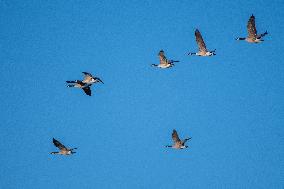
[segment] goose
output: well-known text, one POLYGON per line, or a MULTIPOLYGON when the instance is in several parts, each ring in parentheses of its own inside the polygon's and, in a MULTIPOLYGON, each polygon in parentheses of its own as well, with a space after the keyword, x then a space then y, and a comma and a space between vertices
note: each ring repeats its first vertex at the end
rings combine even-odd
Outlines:
POLYGON ((174 66, 175 61, 176 62, 180 62, 178 61, 172 60, 168 60, 165 55, 163 50, 160 50, 158 54, 160 61, 160 63, 158 64, 152 64, 152 66, 162 68, 162 69, 169 68, 173 66, 174 66))
POLYGON ((74 87, 83 89, 84 92, 89 96, 91 96, 91 91, 90 87, 92 84, 99 83, 99 82, 104 84, 102 80, 101 79, 97 77, 93 77, 92 74, 91 74, 87 72, 81 72, 84 74, 84 78, 81 82, 81 80, 68 81, 65 81, 70 84, 66 86, 69 87, 74 87))
POLYGON ((183 140, 180 140, 180 139, 176 130, 174 128, 172 134, 173 145, 166 145, 166 147, 177 149, 181 149, 188 148, 187 144, 186 146, 185 144, 187 141, 191 139, 190 137, 189 139, 189 137, 183 140))
POLYGON ((204 56, 211 56, 216 55, 215 53, 216 49, 212 51, 208 51, 206 47, 206 45, 199 30, 197 28, 195 31, 195 36, 197 44, 199 48, 199 51, 196 53, 189 52, 188 55, 204 56))
POLYGON ((66 147, 61 143, 57 140, 53 138, 53 142, 56 147, 59 148, 60 151, 58 152, 51 152, 51 154, 55 154, 66 155, 70 155, 75 153, 77 152, 72 151, 78 148, 72 148, 70 149, 66 147))
POLYGON ((67 81, 65 82, 70 83, 72 84, 68 84, 67 87, 71 87, 80 88, 84 91, 86 95, 91 96, 91 91, 90 86, 93 84, 86 84, 79 80, 74 80, 76 81, 67 81))
POLYGON ((258 35, 257 32, 255 24, 255 16, 252 14, 249 19, 247 24, 247 28, 248 36, 246 37, 239 37, 235 39, 238 40, 244 40, 250 43, 258 43, 264 41, 262 38, 269 33, 267 31, 263 33, 258 35))

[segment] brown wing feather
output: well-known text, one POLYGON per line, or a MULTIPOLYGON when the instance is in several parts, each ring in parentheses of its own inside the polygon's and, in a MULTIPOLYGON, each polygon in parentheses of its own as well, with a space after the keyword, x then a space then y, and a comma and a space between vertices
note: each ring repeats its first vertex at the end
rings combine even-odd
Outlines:
POLYGON ((90 73, 86 72, 82 72, 84 75, 84 80, 81 82, 86 83, 87 83, 91 81, 92 79, 92 75, 90 73))
POLYGON ((161 50, 158 55, 159 55, 160 63, 161 64, 167 64, 167 59, 165 55, 164 56, 164 52, 165 51, 161 50))
POLYGON ((248 36, 249 38, 253 38, 256 37, 257 33, 256 27, 255 24, 255 18, 253 14, 248 21, 247 26, 248 36))
POLYGON ((199 49, 199 51, 206 52, 207 51, 206 46, 203 39, 201 34, 197 28, 195 31, 195 33, 196 41, 198 45, 199 49))
POLYGON ((180 140, 177 132, 174 128, 172 135, 172 138, 175 143, 178 142, 182 141, 180 140))
POLYGON ((56 147, 57 147, 61 150, 64 149, 68 149, 66 147, 57 140, 53 138, 53 142, 56 147))

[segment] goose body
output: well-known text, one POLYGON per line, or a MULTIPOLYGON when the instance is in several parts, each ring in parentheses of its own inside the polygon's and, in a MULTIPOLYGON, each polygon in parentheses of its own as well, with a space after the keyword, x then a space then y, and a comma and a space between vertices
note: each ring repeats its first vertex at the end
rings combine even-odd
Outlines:
POLYGON ((66 147, 61 143, 57 140, 53 138, 53 144, 61 151, 57 152, 51 152, 51 154, 67 155, 70 155, 76 153, 75 151, 72 151, 78 148, 72 148, 70 149, 66 147))
POLYGON ((187 54, 189 55, 204 56, 211 56, 216 55, 215 53, 216 49, 212 51, 208 51, 206 47, 206 45, 199 30, 197 28, 195 31, 196 44, 197 43, 199 50, 197 53, 193 53, 191 52, 187 54))
POLYGON ((183 140, 180 139, 176 130, 174 129, 172 133, 172 135, 173 145, 167 145, 166 147, 170 148, 179 149, 183 149, 188 148, 188 146, 184 144, 187 142, 187 141, 191 139, 192 138, 187 138, 183 140))
POLYGON ((248 21, 247 25, 247 29, 248 35, 247 37, 239 37, 235 39, 238 40, 244 40, 250 43, 259 43, 265 40, 261 39, 266 35, 269 33, 267 31, 263 33, 258 35, 257 32, 255 22, 255 16, 253 15, 252 14, 248 21))

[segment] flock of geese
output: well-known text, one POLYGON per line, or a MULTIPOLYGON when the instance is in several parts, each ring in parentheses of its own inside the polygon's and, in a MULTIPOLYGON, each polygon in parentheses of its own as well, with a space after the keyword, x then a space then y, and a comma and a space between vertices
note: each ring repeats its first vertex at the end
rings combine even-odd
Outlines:
MULTIPOLYGON (((104 83, 100 78, 96 77, 91 74, 87 72, 81 72, 85 75, 83 80, 78 80, 66 81, 68 87, 73 87, 82 89, 86 95, 91 96, 91 88, 90 88, 93 84, 100 83, 104 83)), ((258 35, 255 24, 255 19, 254 15, 251 15, 248 21, 247 26, 247 30, 248 34, 247 37, 239 37, 235 40, 244 40, 250 43, 259 43, 263 41, 263 37, 269 33, 267 31, 258 35)), ((212 51, 207 50, 206 45, 199 30, 197 28, 195 31, 195 36, 199 51, 195 53, 189 51, 188 55, 205 56, 212 56, 216 55, 215 53, 216 49, 212 51)), ((172 134, 173 145, 165 145, 169 148, 180 149, 184 149, 189 147, 185 143, 192 138, 188 137, 183 140, 180 139, 176 130, 174 128, 172 134)), ((173 66, 175 62, 180 62, 177 60, 169 60, 167 59, 163 50, 161 50, 158 54, 160 62, 159 64, 152 64, 152 66, 164 69, 169 68, 173 66)), ((78 148, 67 148, 61 143, 57 140, 53 138, 53 143, 59 150, 59 152, 51 152, 51 154, 70 155, 76 153, 74 150, 78 148)))

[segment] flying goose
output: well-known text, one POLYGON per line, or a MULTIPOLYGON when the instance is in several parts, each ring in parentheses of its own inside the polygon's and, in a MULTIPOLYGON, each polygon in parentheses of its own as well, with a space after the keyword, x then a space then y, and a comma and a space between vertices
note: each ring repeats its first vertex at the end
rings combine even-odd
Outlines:
POLYGON ((168 60, 164 54, 164 52, 165 51, 161 50, 160 51, 158 54, 160 61, 160 63, 158 64, 152 64, 152 66, 158 67, 160 68, 164 68, 162 69, 166 68, 169 68, 173 66, 174 66, 175 61, 176 62, 180 62, 178 61, 172 60, 168 60))
POLYGON ((196 28, 195 33, 196 41, 199 48, 199 51, 197 53, 193 53, 191 52, 187 54, 190 55, 205 56, 209 56, 216 55, 215 53, 216 49, 212 51, 208 51, 206 47, 206 45, 199 30, 197 29, 196 28))
POLYGON ((244 40, 250 43, 258 43, 264 41, 262 38, 263 37, 269 33, 267 31, 263 33, 258 35, 257 32, 255 24, 255 18, 253 14, 252 14, 248 21, 247 25, 247 29, 248 35, 246 38, 242 37, 239 37, 235 39, 238 40, 244 40))
POLYGON ((55 154, 66 155, 70 155, 75 153, 77 152, 72 151, 78 148, 72 148, 70 149, 66 147, 57 140, 53 138, 53 142, 56 147, 59 148, 60 151, 58 152, 51 152, 51 154, 55 154))
POLYGON ((66 82, 71 84, 67 85, 67 87, 74 87, 83 89, 86 94, 90 96, 91 96, 91 91, 90 86, 95 83, 99 83, 99 82, 103 83, 103 82, 100 78, 96 77, 93 77, 90 73, 86 72, 81 72, 84 74, 84 79, 81 81, 82 80, 67 81, 66 82))
POLYGON ((166 147, 177 149, 181 149, 188 148, 188 146, 184 144, 187 142, 187 141, 191 139, 190 137, 189 139, 189 137, 183 140, 180 140, 180 139, 176 130, 174 129, 172 133, 172 139, 174 143, 172 144, 174 145, 166 145, 166 147))

